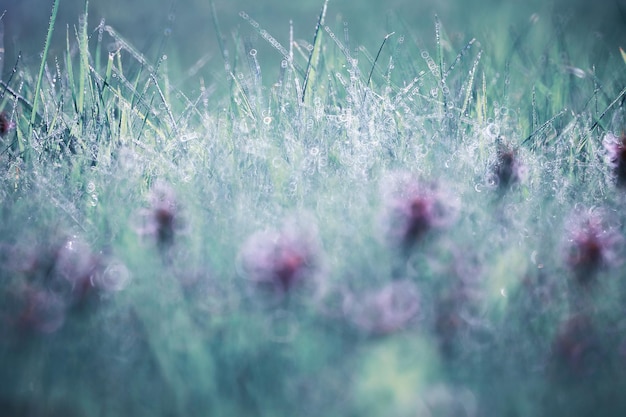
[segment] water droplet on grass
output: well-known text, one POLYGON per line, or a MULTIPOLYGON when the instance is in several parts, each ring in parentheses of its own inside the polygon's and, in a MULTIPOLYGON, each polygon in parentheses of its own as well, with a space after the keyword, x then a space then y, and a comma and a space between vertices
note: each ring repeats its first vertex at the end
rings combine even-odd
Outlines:
POLYGON ((110 291, 117 292, 123 290, 128 286, 132 279, 130 272, 125 265, 120 262, 112 262, 100 276, 98 280, 98 284, 101 285, 103 289, 110 291))

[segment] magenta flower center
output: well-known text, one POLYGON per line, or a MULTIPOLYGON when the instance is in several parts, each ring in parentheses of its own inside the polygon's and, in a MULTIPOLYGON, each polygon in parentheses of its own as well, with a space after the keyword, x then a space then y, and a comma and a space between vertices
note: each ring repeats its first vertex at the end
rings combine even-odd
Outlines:
POLYGON ((283 248, 278 252, 275 262, 275 276, 284 290, 288 290, 294 283, 299 271, 301 270, 305 262, 304 258, 299 254, 291 249, 283 248))

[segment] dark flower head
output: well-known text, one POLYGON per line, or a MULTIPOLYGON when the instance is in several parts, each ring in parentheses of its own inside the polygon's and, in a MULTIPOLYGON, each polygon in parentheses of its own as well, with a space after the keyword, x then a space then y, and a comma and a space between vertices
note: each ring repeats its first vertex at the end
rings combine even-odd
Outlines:
POLYGON ((604 268, 614 266, 620 262, 618 251, 623 239, 616 229, 608 224, 603 213, 591 211, 574 221, 568 234, 567 244, 565 257, 567 265, 574 274, 579 283, 586 284, 592 281, 598 271, 604 268))
POLYGON ((305 282, 313 280, 319 271, 319 260, 320 250, 316 232, 310 225, 302 224, 288 223, 280 230, 268 230, 255 233, 248 238, 240 251, 238 258, 238 264, 242 274, 257 285, 271 288, 281 293, 285 293, 305 282))
POLYGON ((15 123, 9 119, 9 118, 5 112, 0 112, 0 137, 2 137, 6 135, 11 129, 15 128, 15 123))
POLYGON ((162 250, 168 249, 173 245, 176 235, 181 230, 181 223, 178 204, 174 191, 169 185, 161 181, 157 181, 150 191, 148 200, 150 205, 140 213, 143 224, 138 230, 139 234, 150 237, 157 245, 162 250))
POLYGON ((489 182, 501 192, 505 192, 514 185, 522 181, 524 173, 523 165, 521 164, 517 149, 504 143, 500 138, 496 144, 496 150, 495 159, 492 164, 489 182))
POLYGON ((622 133, 619 137, 612 134, 613 133, 609 133, 604 136, 603 145, 607 152, 606 159, 618 186, 621 187, 626 187, 626 134, 622 133))
POLYGON ((431 232, 448 226, 453 221, 455 213, 455 199, 445 193, 437 184, 418 181, 408 175, 400 174, 383 185, 383 197, 385 206, 383 212, 383 220, 386 236, 395 244, 405 249, 409 249, 431 232))

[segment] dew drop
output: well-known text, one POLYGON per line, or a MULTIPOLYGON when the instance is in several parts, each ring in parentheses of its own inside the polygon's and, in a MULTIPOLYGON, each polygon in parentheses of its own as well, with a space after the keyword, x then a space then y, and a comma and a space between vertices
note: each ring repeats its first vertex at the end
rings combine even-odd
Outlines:
POLYGON ((112 262, 105 270, 99 278, 98 283, 100 285, 105 289, 110 291, 117 292, 122 290, 128 286, 131 280, 131 276, 130 272, 124 264, 120 262, 112 262))

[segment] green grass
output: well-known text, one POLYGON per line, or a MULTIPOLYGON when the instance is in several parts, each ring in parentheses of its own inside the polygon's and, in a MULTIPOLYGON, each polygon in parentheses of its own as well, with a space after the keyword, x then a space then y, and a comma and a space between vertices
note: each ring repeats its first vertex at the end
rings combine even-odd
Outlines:
POLYGON ((351 416, 463 416, 622 415, 626 406, 620 395, 626 383, 623 309, 626 293, 624 189, 618 185, 603 142, 607 133, 623 134, 626 72, 622 55, 598 38, 572 36, 557 15, 531 21, 504 37, 499 25, 482 37, 448 26, 444 15, 432 20, 432 26, 417 33, 396 17, 374 51, 353 48, 321 15, 310 39, 277 45, 277 78, 266 77, 255 42, 280 42, 252 16, 242 14, 244 24, 230 36, 215 17, 222 58, 195 87, 182 92, 166 58, 150 61, 111 26, 88 27, 87 15, 67 31, 64 57, 46 54, 58 5, 56 1, 38 76, 18 61, 15 75, 3 82, 0 107, 13 126, 0 139, 0 280, 0 407, 11 415, 75 416, 279 416, 302 415, 351 416))

